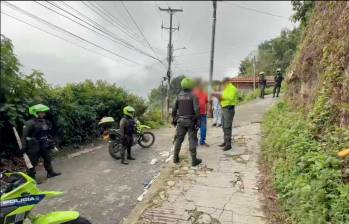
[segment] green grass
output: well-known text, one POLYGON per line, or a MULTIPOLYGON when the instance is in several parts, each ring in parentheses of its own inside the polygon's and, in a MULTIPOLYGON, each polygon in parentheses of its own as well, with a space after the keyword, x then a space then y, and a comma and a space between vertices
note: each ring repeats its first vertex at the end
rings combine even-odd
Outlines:
MULTIPOLYGON (((260 94, 260 90, 258 89, 251 91, 247 93, 241 92, 239 92, 239 103, 240 105, 248 102, 255 99, 259 98, 260 94)), ((270 87, 265 89, 265 95, 269 95, 272 94, 273 90, 273 87, 270 87)))
POLYGON ((289 222, 299 224, 326 224, 330 223, 337 224, 345 224, 349 223, 349 185, 344 183, 344 179, 341 172, 342 165, 342 161, 336 157, 336 153, 340 150, 349 146, 349 135, 348 130, 333 127, 330 132, 325 133, 321 141, 314 138, 312 134, 312 123, 297 111, 293 110, 285 103, 281 102, 274 107, 266 116, 263 125, 264 138, 262 144, 264 159, 271 168, 272 175, 276 178, 274 184, 282 207, 289 216, 289 222))

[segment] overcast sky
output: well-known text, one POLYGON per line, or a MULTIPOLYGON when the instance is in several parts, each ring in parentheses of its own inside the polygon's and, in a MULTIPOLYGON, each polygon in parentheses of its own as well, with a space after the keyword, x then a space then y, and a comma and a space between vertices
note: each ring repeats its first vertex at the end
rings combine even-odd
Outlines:
MULTIPOLYGON (((93 29, 83 21, 87 22, 97 27, 104 37, 34 2, 9 2, 14 5, 101 47, 105 48, 108 52, 103 50, 67 33, 49 26, 18 11, 1 2, 1 33, 13 41, 15 53, 21 61, 23 72, 28 73, 33 69, 41 70, 50 84, 62 85, 68 82, 78 82, 88 79, 96 80, 101 79, 114 82, 132 92, 145 97, 150 89, 159 85, 161 79, 166 73, 165 66, 149 56, 164 60, 165 65, 168 40, 168 30, 161 30, 161 24, 169 26, 169 13, 158 11, 158 6, 166 8, 171 7, 182 8, 183 12, 176 13, 173 19, 175 27, 179 25, 179 31, 174 32, 173 41, 175 57, 173 71, 174 76, 183 75, 208 79, 212 16, 212 1, 183 2, 171 1, 144 2, 130 1, 124 1, 125 8, 122 3, 117 1, 84 3, 80 2, 52 3, 77 16, 73 17, 45 2, 40 3, 93 29), (8 17, 6 13, 69 41, 65 41, 8 17), (137 50, 124 47, 115 38, 121 39, 135 47, 137 50), (139 28, 143 33, 145 38, 141 35, 139 28)), ((232 2, 224 1, 218 2, 217 17, 216 40, 214 79, 220 79, 226 76, 234 76, 238 73, 239 62, 257 47, 259 43, 277 36, 283 28, 291 29, 295 26, 289 19, 292 13, 290 2, 280 1, 270 1, 232 2)))

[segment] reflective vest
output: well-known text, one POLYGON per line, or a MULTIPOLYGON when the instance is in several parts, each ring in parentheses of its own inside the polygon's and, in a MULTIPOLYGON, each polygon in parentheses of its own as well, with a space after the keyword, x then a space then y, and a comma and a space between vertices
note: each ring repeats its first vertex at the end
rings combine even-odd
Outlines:
POLYGON ((233 106, 237 105, 238 101, 238 91, 236 87, 232 84, 230 83, 224 88, 221 100, 221 105, 223 108, 229 106, 233 106))

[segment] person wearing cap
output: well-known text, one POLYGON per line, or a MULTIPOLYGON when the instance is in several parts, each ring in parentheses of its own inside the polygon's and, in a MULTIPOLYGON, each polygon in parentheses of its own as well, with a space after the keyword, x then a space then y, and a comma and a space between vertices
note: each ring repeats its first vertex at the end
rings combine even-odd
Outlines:
POLYGON ((231 143, 232 129, 232 123, 234 118, 235 112, 235 108, 238 102, 238 91, 236 87, 232 84, 229 78, 224 78, 223 81, 223 85, 224 85, 222 93, 213 93, 212 95, 219 98, 221 103, 221 105, 223 112, 222 121, 222 125, 224 136, 224 142, 218 146, 223 147, 223 151, 226 151, 231 149, 232 147, 231 143))
POLYGON ((176 128, 175 146, 174 149, 173 162, 177 165, 180 161, 179 154, 186 134, 188 133, 189 146, 189 150, 191 155, 192 162, 192 166, 196 166, 200 164, 203 160, 197 158, 197 149, 196 151, 197 143, 197 131, 200 125, 200 118, 199 103, 197 97, 192 93, 192 89, 195 87, 195 83, 192 79, 184 78, 181 82, 181 86, 182 90, 177 96, 172 112, 173 121, 172 123, 176 128))
POLYGON ((281 86, 283 79, 282 72, 281 74, 281 70, 279 67, 276 71, 276 74, 274 78, 275 84, 273 91, 273 96, 274 98, 276 94, 276 97, 279 97, 279 93, 280 93, 281 86))
POLYGON ((265 77, 265 73, 263 71, 259 73, 259 82, 260 94, 260 98, 262 98, 263 99, 265 94, 265 90, 267 83, 267 81, 265 77))
POLYGON ((52 160, 51 151, 54 147, 54 142, 50 134, 52 127, 51 122, 45 118, 46 114, 49 110, 47 106, 42 104, 38 104, 29 108, 29 114, 35 117, 25 122, 24 127, 23 125, 22 139, 21 139, 24 152, 26 152, 33 166, 33 167, 27 170, 28 175, 35 179, 36 179, 36 172, 35 168, 37 165, 40 157, 42 157, 44 161, 44 167, 47 173, 47 178, 55 177, 62 174, 54 171, 52 165, 52 160))

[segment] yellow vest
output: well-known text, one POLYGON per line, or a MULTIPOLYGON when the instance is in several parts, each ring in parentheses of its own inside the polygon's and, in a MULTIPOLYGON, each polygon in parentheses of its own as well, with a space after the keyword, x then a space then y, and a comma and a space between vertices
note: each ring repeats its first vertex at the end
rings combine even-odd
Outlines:
POLYGON ((221 106, 224 107, 230 106, 234 106, 238 104, 238 91, 236 87, 232 84, 230 83, 224 88, 221 100, 221 106))

